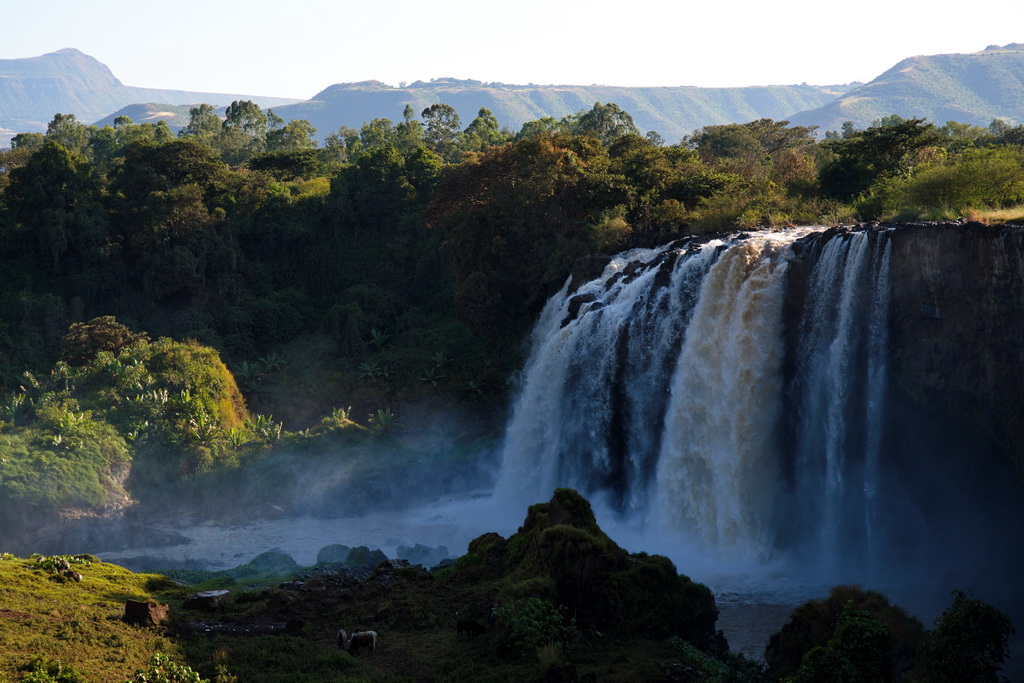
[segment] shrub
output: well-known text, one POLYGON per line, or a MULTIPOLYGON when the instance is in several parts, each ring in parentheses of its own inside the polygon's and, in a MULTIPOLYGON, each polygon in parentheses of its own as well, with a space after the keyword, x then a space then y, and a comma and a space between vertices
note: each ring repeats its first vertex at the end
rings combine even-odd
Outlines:
POLYGON ((541 647, 562 646, 576 633, 575 619, 565 620, 564 609, 560 609, 550 602, 534 597, 505 604, 499 607, 495 615, 500 628, 496 638, 496 643, 503 652, 514 657, 520 657, 537 652, 541 647))
POLYGON ((201 679, 198 673, 187 666, 179 665, 174 662, 165 655, 155 653, 150 660, 149 670, 138 670, 126 683, 209 683, 207 679, 201 679))
MULTIPOLYGON (((900 608, 891 604, 883 594, 853 586, 837 586, 832 588, 827 599, 809 601, 796 609, 781 630, 771 636, 765 652, 769 678, 773 680, 782 680, 797 673, 801 667, 805 656, 814 648, 828 646, 830 640, 836 637, 842 615, 849 609, 860 610, 871 614, 890 631, 894 639, 893 666, 898 672, 910 668, 914 654, 923 633, 923 627, 919 621, 900 608)), ((820 653, 814 657, 824 657, 820 653)))
POLYGON ((926 634, 918 650, 918 659, 923 681, 931 683, 953 683, 958 681, 995 682, 999 680, 998 672, 1008 656, 1009 642, 1016 631, 1007 615, 995 608, 979 600, 967 597, 962 591, 955 591, 952 605, 937 618, 935 628, 926 634))

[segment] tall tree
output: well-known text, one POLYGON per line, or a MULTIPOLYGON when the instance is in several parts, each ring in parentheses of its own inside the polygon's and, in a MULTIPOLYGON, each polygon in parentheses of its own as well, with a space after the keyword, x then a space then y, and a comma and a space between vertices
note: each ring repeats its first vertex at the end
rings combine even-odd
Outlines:
POLYGON ((254 102, 247 100, 233 101, 226 111, 222 131, 216 143, 225 161, 234 164, 241 164, 265 149, 268 123, 268 117, 254 102))
POLYGON ((190 121, 179 133, 180 138, 189 138, 200 143, 212 146, 216 137, 220 135, 223 125, 221 120, 216 114, 213 107, 208 104, 201 104, 197 107, 190 108, 190 121))
POLYGON ((267 131, 266 146, 268 152, 288 152, 314 149, 318 145, 315 138, 316 130, 307 119, 295 119, 280 127, 267 131))
POLYGON ((95 128, 87 126, 78 122, 74 114, 63 114, 57 113, 47 127, 46 138, 61 145, 65 148, 74 152, 83 153, 95 128))
POLYGON ((408 156, 425 145, 424 130, 423 123, 414 118, 415 113, 411 105, 406 104, 403 113, 403 121, 395 125, 395 143, 401 153, 408 156))
POLYGON ((635 125, 631 116, 614 103, 602 104, 596 101, 591 110, 578 114, 572 131, 579 134, 594 135, 607 146, 620 137, 627 134, 640 135, 640 131, 635 125))
POLYGON ((497 119, 490 110, 485 107, 480 109, 477 116, 464 131, 463 138, 463 149, 470 151, 479 151, 506 141, 506 136, 502 134, 497 119))
POLYGON ((437 103, 421 111, 421 116, 426 122, 426 130, 425 139, 429 148, 447 161, 451 162, 457 160, 458 151, 461 135, 461 121, 454 108, 444 103, 437 103))

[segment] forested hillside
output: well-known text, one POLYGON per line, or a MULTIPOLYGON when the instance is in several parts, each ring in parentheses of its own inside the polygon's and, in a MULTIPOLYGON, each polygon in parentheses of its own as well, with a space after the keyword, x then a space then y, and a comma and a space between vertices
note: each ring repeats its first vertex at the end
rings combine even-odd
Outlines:
POLYGON ((320 147, 307 121, 281 119, 248 101, 236 101, 221 120, 209 106, 195 107, 179 137, 162 124, 136 124, 124 116, 104 128, 80 124, 73 115, 55 116, 46 133, 21 133, 0 157, 0 432, 5 450, 6 509, 119 506, 168 480, 203 476, 285 447, 326 455, 335 441, 424 428, 407 410, 423 402, 475 415, 467 439, 496 426, 509 377, 521 362, 524 335, 544 302, 576 268, 583 275, 601 264, 586 257, 718 231, 891 218, 1024 218, 1024 129, 997 122, 988 128, 891 117, 817 141, 812 129, 770 119, 704 128, 674 146, 641 134, 630 114, 614 104, 598 104, 563 118, 528 121, 514 137, 485 108, 466 126, 447 104, 406 111, 397 123, 382 119, 332 132, 320 147), (83 455, 67 478, 60 468, 33 471, 33 457, 69 466, 60 455, 70 448, 83 455), (48 486, 62 478, 79 485, 48 486))

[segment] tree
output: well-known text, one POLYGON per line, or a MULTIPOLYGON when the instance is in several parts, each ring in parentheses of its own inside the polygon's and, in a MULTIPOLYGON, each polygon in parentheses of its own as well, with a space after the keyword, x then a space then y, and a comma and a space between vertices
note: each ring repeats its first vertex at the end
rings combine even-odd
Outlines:
POLYGON ((980 600, 968 597, 961 591, 955 591, 952 605, 937 618, 934 629, 926 634, 918 650, 919 665, 923 674, 921 679, 927 683, 951 683, 969 681, 980 683, 995 683, 1001 679, 998 674, 1009 653, 1009 643, 1016 631, 1007 615, 980 600))
POLYGON ((408 156, 425 145, 424 130, 422 122, 414 119, 415 113, 411 105, 406 104, 403 113, 403 121, 396 125, 394 138, 396 146, 402 154, 408 156))
POLYGON ((11 143, 12 149, 20 149, 37 150, 42 148, 46 138, 43 133, 19 133, 12 138, 11 143))
POLYGON ((275 128, 267 132, 266 142, 267 152, 290 152, 314 149, 317 145, 315 138, 316 130, 306 119, 296 119, 279 128, 275 128))
POLYGON ((480 109, 477 116, 464 131, 463 138, 463 149, 470 151, 479 151, 488 147, 503 143, 506 139, 500 129, 497 119, 490 110, 485 107, 480 109))
POLYGON ((179 133, 179 137, 192 139, 197 142, 211 146, 216 137, 220 135, 223 125, 221 119, 216 115, 212 106, 208 104, 201 104, 197 107, 190 108, 190 121, 179 133))
POLYGON ((216 145, 225 161, 232 164, 240 164, 265 149, 268 123, 268 116, 253 101, 243 100, 234 102, 226 109, 226 116, 221 132, 216 141, 216 145))
POLYGON ((376 118, 361 127, 359 135, 360 145, 360 151, 364 153, 377 150, 387 145, 395 145, 395 131, 391 121, 386 118, 376 118))
POLYGON ((73 245, 82 250, 92 250, 105 241, 107 230, 107 220, 99 201, 100 190, 93 169, 82 154, 76 153, 51 140, 47 140, 42 149, 34 153, 23 166, 13 170, 10 175, 10 183, 4 194, 7 206, 15 221, 30 228, 38 243, 39 252, 48 259, 48 264, 55 273, 60 270, 60 259, 73 245))
POLYGON ((46 134, 46 138, 61 145, 65 148, 74 152, 83 153, 95 128, 78 123, 74 114, 62 114, 58 113, 48 125, 46 134))
POLYGON ((559 121, 552 117, 543 117, 543 118, 525 122, 520 131, 515 137, 516 141, 548 135, 564 130, 564 126, 559 121))
POLYGON ((890 178, 907 178, 919 162, 919 155, 924 149, 940 143, 940 136, 936 127, 923 119, 897 119, 886 117, 864 131, 857 131, 847 139, 825 141, 825 147, 836 155, 822 170, 820 177, 824 195, 843 200, 849 200, 866 191, 878 180, 890 178))
POLYGON ((445 160, 451 162, 457 159, 459 144, 461 136, 461 121, 454 108, 447 104, 439 103, 430 106, 421 112, 421 116, 426 122, 425 140, 428 147, 435 152, 445 160))
POLYGON ((635 125, 631 116, 614 103, 602 104, 596 101, 591 110, 576 115, 575 124, 569 129, 578 134, 594 135, 604 144, 608 146, 621 136, 629 134, 640 135, 640 131, 635 125))
POLYGON ((247 100, 235 101, 226 109, 226 116, 223 126, 228 129, 237 129, 243 132, 250 139, 262 139, 266 135, 268 123, 268 116, 254 102, 247 100))
POLYGON ((772 119, 764 118, 747 123, 706 126, 684 140, 685 144, 694 149, 708 162, 723 159, 741 159, 749 161, 769 160, 774 155, 783 150, 804 147, 813 144, 816 126, 790 126, 787 120, 776 121, 772 119))
POLYGON ((117 353, 120 349, 138 342, 149 340, 144 333, 134 333, 126 326, 117 322, 114 316, 101 316, 86 322, 76 322, 71 325, 61 342, 61 360, 72 366, 80 366, 87 365, 102 351, 117 353))

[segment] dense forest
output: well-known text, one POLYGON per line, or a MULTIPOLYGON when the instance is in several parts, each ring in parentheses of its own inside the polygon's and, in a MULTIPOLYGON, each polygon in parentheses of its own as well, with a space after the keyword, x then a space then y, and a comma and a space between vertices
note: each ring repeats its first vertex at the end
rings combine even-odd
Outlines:
POLYGON ((123 116, 104 128, 80 124, 73 115, 56 115, 45 133, 20 133, 0 158, 0 440, 9 455, 0 466, 6 510, 117 506, 169 477, 193 478, 271 451, 282 442, 307 447, 343 430, 372 436, 422 426, 401 410, 420 401, 476 414, 464 441, 496 427, 508 379, 520 363, 525 333, 540 307, 584 257, 701 234, 757 227, 970 217, 986 221, 1024 217, 1024 129, 996 120, 987 128, 890 116, 861 131, 849 124, 818 139, 814 129, 772 120, 704 127, 674 145, 636 128, 630 115, 614 104, 600 104, 570 117, 530 121, 513 135, 485 108, 465 128, 452 107, 436 103, 418 114, 407 106, 399 122, 381 119, 332 132, 320 147, 308 122, 284 120, 248 101, 235 101, 221 120, 207 104, 191 109, 189 125, 175 137, 164 124, 135 124, 123 116))

